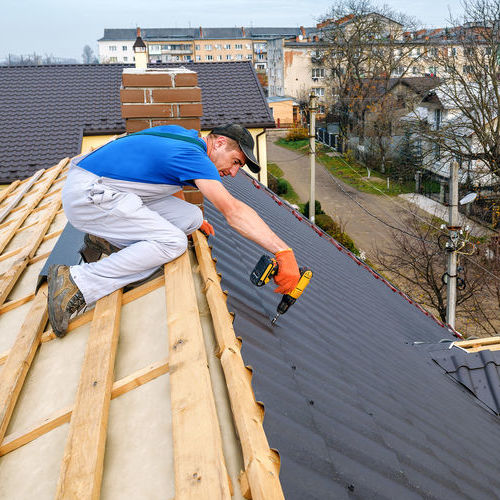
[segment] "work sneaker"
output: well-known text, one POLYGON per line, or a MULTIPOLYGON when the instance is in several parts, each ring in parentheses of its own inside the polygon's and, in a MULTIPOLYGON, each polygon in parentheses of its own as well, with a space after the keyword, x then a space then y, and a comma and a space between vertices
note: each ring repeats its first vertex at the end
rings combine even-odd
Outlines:
POLYGON ((113 245, 104 239, 87 233, 84 237, 84 243, 87 248, 94 251, 104 254, 109 255, 113 253, 117 252, 121 249, 113 245))
POLYGON ((48 307, 49 321, 56 336, 63 337, 66 333, 70 317, 84 308, 86 304, 83 295, 71 277, 69 267, 62 265, 53 265, 49 267, 48 276, 48 307))

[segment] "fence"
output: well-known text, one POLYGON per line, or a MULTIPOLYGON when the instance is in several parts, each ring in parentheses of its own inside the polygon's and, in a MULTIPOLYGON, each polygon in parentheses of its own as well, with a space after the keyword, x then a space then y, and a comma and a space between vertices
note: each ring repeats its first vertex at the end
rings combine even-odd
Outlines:
POLYGON ((320 142, 332 148, 336 151, 341 152, 341 143, 340 138, 338 134, 332 134, 328 132, 326 128, 318 128, 316 131, 316 139, 320 142))

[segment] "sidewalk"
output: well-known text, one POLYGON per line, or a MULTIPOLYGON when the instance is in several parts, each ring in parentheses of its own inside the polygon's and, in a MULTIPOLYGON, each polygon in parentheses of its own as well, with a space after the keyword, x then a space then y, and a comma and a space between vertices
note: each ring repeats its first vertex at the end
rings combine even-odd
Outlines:
MULTIPOLYGON (((419 194, 412 193, 398 195, 399 197, 417 206, 424 211, 441 219, 446 222, 449 220, 449 207, 443 205, 436 201, 419 194)), ((494 234, 495 232, 487 228, 468 218, 464 215, 459 213, 459 222, 462 227, 469 226, 471 229, 471 234, 478 237, 494 234)))

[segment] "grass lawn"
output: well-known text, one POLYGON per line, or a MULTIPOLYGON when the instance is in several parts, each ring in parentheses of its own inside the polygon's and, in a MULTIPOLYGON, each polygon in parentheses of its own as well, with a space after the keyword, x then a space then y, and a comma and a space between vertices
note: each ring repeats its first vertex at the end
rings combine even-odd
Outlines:
POLYGON ((286 192, 278 195, 283 198, 292 204, 301 205, 299 196, 294 190, 292 185, 287 180, 283 178, 283 172, 280 167, 276 164, 268 161, 267 167, 269 173, 278 179, 287 186, 286 192))
MULTIPOLYGON (((316 158, 322 164, 334 175, 346 183, 354 187, 360 191, 378 195, 384 194, 395 196, 404 193, 410 193, 414 191, 414 183, 410 181, 402 184, 390 180, 390 187, 387 189, 387 176, 371 169, 370 174, 370 178, 368 178, 367 168, 353 161, 349 162, 343 157, 339 156, 330 157, 326 154, 332 150, 316 142, 316 158)), ((282 138, 275 142, 276 144, 292 150, 300 151, 308 155, 309 147, 309 143, 308 139, 296 141, 288 141, 282 138)))

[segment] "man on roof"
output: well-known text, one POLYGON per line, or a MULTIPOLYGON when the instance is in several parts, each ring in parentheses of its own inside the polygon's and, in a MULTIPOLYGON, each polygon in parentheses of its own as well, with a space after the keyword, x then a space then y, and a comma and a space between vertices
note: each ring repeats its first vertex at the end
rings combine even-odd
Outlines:
POLYGON ((62 265, 51 266, 48 275, 48 306, 50 323, 56 336, 64 336, 71 316, 90 304, 124 286, 150 277, 159 267, 183 254, 187 247, 187 236, 198 229, 213 235, 214 231, 197 206, 173 196, 183 186, 195 186, 224 216, 231 227, 275 255, 279 265, 279 271, 275 277, 277 287, 275 292, 283 294, 292 291, 298 282, 300 274, 292 249, 269 228, 253 209, 230 194, 221 182, 221 177, 228 176, 234 177, 242 166, 247 164, 251 171, 259 173, 260 167, 253 153, 254 141, 248 130, 238 124, 228 124, 215 128, 207 137, 199 138, 197 131, 172 125, 156 127, 123 137, 109 143, 84 157, 73 160, 62 193, 64 211, 70 223, 85 234, 86 246, 108 256, 96 262, 69 267, 62 265))

